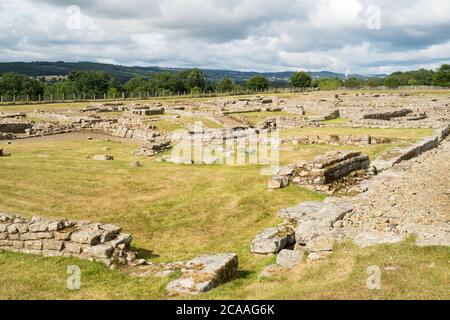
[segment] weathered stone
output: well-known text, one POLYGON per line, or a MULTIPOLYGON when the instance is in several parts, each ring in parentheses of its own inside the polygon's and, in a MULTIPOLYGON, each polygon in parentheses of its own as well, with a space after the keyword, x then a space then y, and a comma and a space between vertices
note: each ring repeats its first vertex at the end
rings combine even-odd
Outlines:
POLYGON ((285 176, 275 176, 271 178, 270 178, 268 182, 268 188, 272 190, 275 189, 280 189, 289 186, 289 178, 285 176))
POLYGON ((13 249, 18 250, 24 249, 24 242, 20 241, 13 241, 12 246, 13 249))
POLYGON ((61 221, 53 221, 49 223, 48 227, 48 231, 56 231, 60 230, 64 228, 64 223, 61 221))
POLYGON ((33 240, 35 241, 26 241, 24 242, 25 246, 25 249, 32 250, 42 250, 42 241, 38 240, 33 240))
POLYGON ((53 240, 44 240, 43 243, 43 249, 46 250, 50 250, 61 251, 64 247, 64 243, 63 241, 53 240))
POLYGON ((174 280, 167 285, 166 290, 171 294, 194 294, 208 291, 213 288, 226 281, 236 273, 238 268, 238 258, 236 254, 219 254, 213 255, 201 256, 187 262, 187 265, 192 265, 193 269, 185 271, 181 278, 174 280))
POLYGON ((55 232, 53 233, 55 240, 60 240, 64 241, 69 240, 72 233, 73 232, 55 232))
POLYGON ((13 241, 9 240, 0 240, 0 247, 6 247, 11 246, 13 245, 13 241))
POLYGON ((84 253, 88 254, 90 256, 94 256, 92 257, 107 259, 111 257, 113 253, 114 249, 114 247, 108 244, 103 244, 101 245, 93 246, 88 248, 84 250, 84 253))
POLYGON ((313 220, 308 220, 299 224, 295 231, 295 239, 297 243, 301 244, 305 244, 312 240, 329 233, 331 228, 331 225, 329 221, 313 220))
POLYGON ((277 257, 276 261, 277 265, 290 269, 294 268, 297 265, 303 260, 303 255, 305 254, 301 251, 289 250, 283 249, 285 250, 281 250, 277 257))
POLYGON ((78 244, 79 243, 65 242, 64 245, 64 250, 69 253, 78 254, 80 254, 81 253, 83 248, 82 245, 78 244))
POLYGON ((294 232, 285 232, 281 231, 276 227, 267 229, 260 233, 256 235, 256 238, 252 241, 251 246, 251 252, 259 254, 266 254, 277 253, 281 250, 285 248, 294 238, 294 232))
POLYGON ((95 245, 99 244, 101 239, 102 233, 101 231, 87 230, 78 230, 80 231, 76 231, 71 234, 70 239, 74 242, 80 243, 82 244, 95 245))
POLYGON ((375 245, 384 244, 393 244, 401 242, 404 238, 402 236, 395 234, 388 233, 376 231, 365 231, 357 234, 353 240, 354 243, 363 248, 375 245))
POLYGON ((0 232, 0 240, 4 240, 8 238, 8 233, 4 232, 0 232))
POLYGON ((37 233, 25 233, 20 235, 20 240, 25 241, 32 240, 36 240, 40 239, 37 233))
POLYGON ((12 224, 7 227, 7 231, 9 234, 13 234, 18 233, 17 224, 12 224))
POLYGON ((39 220, 41 221, 36 221, 30 224, 29 227, 30 232, 44 232, 48 230, 49 222, 50 221, 44 220, 39 220))
POLYGON ((306 244, 306 248, 311 252, 313 252, 332 251, 334 246, 336 242, 333 238, 327 237, 319 237, 310 241, 306 244))
POLYGON ((100 161, 110 161, 114 160, 114 157, 110 155, 97 155, 93 157, 93 160, 100 161))
POLYGON ((129 245, 132 241, 132 236, 129 234, 120 234, 120 235, 115 238, 115 239, 108 242, 110 244, 114 247, 118 247, 117 246, 122 244, 129 245))

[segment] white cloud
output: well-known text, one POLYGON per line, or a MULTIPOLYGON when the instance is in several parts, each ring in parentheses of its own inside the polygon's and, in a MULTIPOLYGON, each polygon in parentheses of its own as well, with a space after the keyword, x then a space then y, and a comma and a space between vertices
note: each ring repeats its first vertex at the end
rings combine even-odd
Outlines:
POLYGON ((72 1, 40 0, 2 0, 0 4, 0 61, 62 60, 71 61, 86 60, 127 64, 152 65, 269 71, 298 69, 343 72, 348 68, 353 72, 368 73, 401 70, 423 66, 432 68, 450 60, 450 2, 446 0, 389 1, 385 0, 320 0, 316 1, 296 0, 153 0, 72 1), (371 4, 380 8, 381 30, 367 28, 367 10, 371 4), (73 3, 81 8, 80 29, 68 28, 68 22, 71 18, 66 8, 73 3))

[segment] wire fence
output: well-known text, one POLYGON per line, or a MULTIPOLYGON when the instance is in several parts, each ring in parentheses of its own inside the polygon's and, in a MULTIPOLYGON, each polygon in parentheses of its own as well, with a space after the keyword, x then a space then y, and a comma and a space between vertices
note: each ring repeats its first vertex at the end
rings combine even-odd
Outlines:
POLYGON ((177 92, 178 93, 166 92, 155 93, 149 92, 136 92, 108 93, 98 94, 93 93, 89 94, 84 93, 80 94, 71 94, 67 95, 63 94, 37 95, 0 95, 0 104, 27 104, 78 102, 119 101, 160 99, 189 98, 204 98, 211 97, 234 96, 239 96, 259 94, 289 93, 308 92, 316 91, 316 88, 268 88, 263 90, 240 90, 217 92, 219 91, 199 92, 195 93, 177 92))
MULTIPOLYGON (((182 92, 174 93, 166 91, 157 93, 147 92, 132 92, 93 94, 82 93, 80 94, 71 94, 67 95, 63 94, 37 95, 0 95, 0 105, 21 104, 39 104, 77 102, 99 102, 116 101, 147 100, 155 99, 194 98, 222 97, 229 96, 240 96, 260 94, 295 93, 310 92, 319 91, 319 88, 269 88, 261 90, 255 90, 245 89, 230 91, 224 91, 220 92, 216 91, 190 93, 182 92)), ((394 88, 390 88, 383 86, 378 87, 365 87, 353 88, 341 87, 336 90, 383 90, 431 90, 435 91, 444 90, 449 90, 450 88, 446 87, 418 86, 405 86, 394 88)))

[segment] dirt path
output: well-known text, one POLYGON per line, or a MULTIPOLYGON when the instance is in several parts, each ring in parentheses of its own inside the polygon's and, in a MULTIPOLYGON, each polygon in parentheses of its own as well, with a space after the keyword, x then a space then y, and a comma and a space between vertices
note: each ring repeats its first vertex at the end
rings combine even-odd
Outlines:
POLYGON ((19 144, 38 143, 42 142, 63 141, 84 140, 88 140, 90 137, 94 140, 117 141, 120 142, 136 143, 136 141, 132 139, 116 137, 104 134, 94 133, 76 132, 71 133, 67 133, 43 136, 20 139, 9 141, 13 144, 19 144))

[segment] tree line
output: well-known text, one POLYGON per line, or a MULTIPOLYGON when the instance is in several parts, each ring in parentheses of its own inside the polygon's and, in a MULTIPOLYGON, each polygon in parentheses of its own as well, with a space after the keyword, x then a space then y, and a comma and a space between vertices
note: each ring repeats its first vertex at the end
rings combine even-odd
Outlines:
MULTIPOLYGON (((175 73, 169 72, 163 72, 155 73, 147 77, 139 76, 122 83, 113 76, 105 72, 99 71, 71 71, 66 80, 52 81, 43 81, 25 75, 12 72, 3 74, 0 78, 0 95, 8 97, 16 96, 45 97, 62 97, 83 96, 90 98, 94 96, 101 97, 105 94, 109 97, 119 97, 123 92, 136 97, 141 94, 146 94, 154 96, 184 94, 195 94, 217 92, 221 93, 246 90, 255 91, 262 91, 268 89, 273 83, 263 76, 256 76, 245 82, 237 83, 228 78, 215 82, 208 80, 204 73, 198 69, 192 69, 175 73)), ((450 65, 445 64, 435 71, 422 69, 408 72, 396 72, 384 78, 372 78, 366 79, 350 78, 345 80, 337 79, 313 79, 307 72, 295 72, 289 80, 289 86, 295 88, 318 88, 322 90, 333 90, 342 87, 353 88, 385 86, 391 88, 402 86, 433 86, 450 87, 450 65)))

